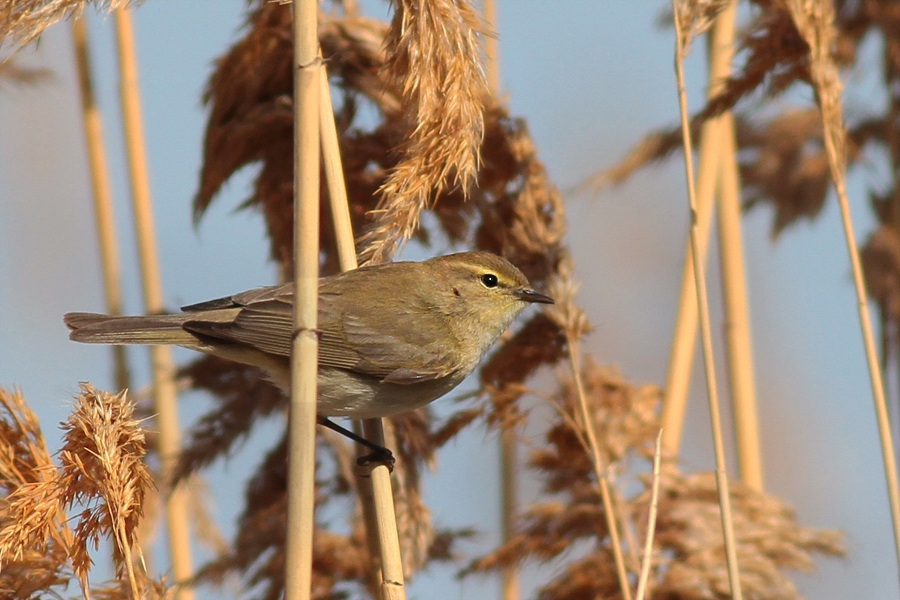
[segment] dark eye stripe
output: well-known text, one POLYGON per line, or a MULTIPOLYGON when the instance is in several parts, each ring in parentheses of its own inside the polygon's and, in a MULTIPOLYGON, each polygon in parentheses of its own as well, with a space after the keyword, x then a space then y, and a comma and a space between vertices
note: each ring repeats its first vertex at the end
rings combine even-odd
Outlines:
POLYGON ((497 276, 491 273, 488 273, 481 276, 481 281, 485 286, 489 288, 495 288, 498 284, 498 280, 497 276))

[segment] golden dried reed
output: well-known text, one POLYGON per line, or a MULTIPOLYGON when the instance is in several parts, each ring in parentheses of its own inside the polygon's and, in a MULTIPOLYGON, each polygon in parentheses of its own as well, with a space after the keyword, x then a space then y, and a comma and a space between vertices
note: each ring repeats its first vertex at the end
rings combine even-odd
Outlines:
POLYGON ((0 40, 16 48, 23 46, 37 38, 46 28, 62 19, 78 16, 90 5, 94 5, 98 10, 109 12, 118 7, 133 3, 133 0, 16 0, 0 3, 0 40))
POLYGON ((479 151, 484 132, 483 103, 488 93, 477 35, 480 30, 479 16, 466 0, 435 0, 431 2, 401 0, 395 4, 395 13, 385 41, 388 59, 385 66, 401 93, 402 108, 409 136, 400 149, 402 157, 379 190, 382 197, 376 210, 377 223, 363 238, 362 263, 382 262, 391 258, 398 247, 413 236, 418 227, 421 212, 434 201, 446 185, 457 186, 465 194, 476 177, 479 151))
MULTIPOLYGON (((608 540, 599 487, 593 476, 593 459, 582 442, 580 428, 572 418, 555 422, 546 433, 544 445, 534 449, 529 463, 542 475, 545 497, 524 510, 516 537, 493 552, 472 562, 466 572, 492 570, 524 561, 542 562, 556 559, 589 539, 591 550, 565 562, 566 568, 541 586, 537 596, 549 600, 574 600, 587 597, 620 597, 611 547, 596 540, 608 540)), ((730 598, 715 477, 711 473, 685 474, 663 455, 650 576, 654 598, 730 598)), ((634 386, 614 369, 599 366, 586 358, 581 375, 604 459, 614 473, 619 489, 633 489, 636 483, 641 491, 626 494, 621 504, 628 525, 639 530, 646 529, 652 504, 653 475, 629 476, 632 464, 653 460, 660 426, 660 390, 652 385, 634 386)), ((732 487, 734 520, 743 588, 748 597, 800 598, 785 569, 812 570, 814 554, 844 555, 841 533, 798 526, 793 513, 781 500, 738 484, 732 487)), ((574 414, 581 400, 574 379, 566 376, 552 397, 563 413, 574 414)), ((639 564, 628 564, 630 571, 638 573, 639 564)))
POLYGON ((151 581, 138 565, 140 553, 136 535, 141 516, 144 496, 153 483, 143 459, 146 454, 144 433, 124 392, 114 395, 97 391, 88 384, 82 384, 82 392, 77 396, 73 413, 61 426, 64 432, 59 467, 53 464, 36 419, 20 394, 10 394, 0 388, 0 431, 0 483, 4 492, 0 504, 0 593, 9 598, 32 598, 42 594, 54 594, 66 588, 72 578, 77 579, 86 598, 164 598, 169 592, 163 582, 151 581), (93 563, 90 551, 98 549, 101 538, 109 538, 113 544, 117 581, 92 590, 88 586, 88 576, 93 563), (80 509, 75 518, 69 520, 68 513, 80 509))
POLYGON ((70 507, 77 503, 87 507, 92 499, 94 504, 82 513, 75 529, 72 556, 76 573, 86 572, 90 564, 89 547, 96 548, 101 535, 108 535, 114 542, 114 558, 118 573, 127 573, 135 598, 139 593, 132 554, 137 525, 141 516, 145 491, 154 483, 143 460, 146 453, 144 434, 139 422, 133 416, 133 407, 126 399, 125 391, 113 396, 95 391, 91 386, 84 384, 73 413, 63 425, 64 442, 60 452, 61 469, 58 484, 62 490, 61 501, 70 507))
MULTIPOLYGON (((731 504, 730 483, 728 478, 715 367, 715 356, 713 348, 706 283, 704 258, 700 246, 697 218, 690 218, 689 235, 694 274, 699 320, 713 447, 715 458, 715 470, 730 591, 734 600, 741 600, 743 596, 738 562, 731 504)), ((675 67, 682 131, 689 214, 697 215, 697 201, 690 126, 688 114, 684 74, 684 61, 689 51, 695 29, 701 29, 700 25, 692 24, 691 19, 698 19, 697 15, 691 13, 693 3, 689 0, 672 0, 676 35, 675 52, 675 67)))
POLYGON ((810 0, 787 0, 787 6, 800 34, 809 46, 810 73, 821 115, 826 153, 838 200, 857 298, 857 306, 871 385, 891 514, 895 546, 895 559, 900 565, 900 485, 883 378, 877 356, 863 279, 862 268, 851 217, 846 185, 846 134, 843 123, 843 108, 841 98, 843 88, 836 63, 831 55, 836 34, 834 26, 834 9, 830 2, 810 0))

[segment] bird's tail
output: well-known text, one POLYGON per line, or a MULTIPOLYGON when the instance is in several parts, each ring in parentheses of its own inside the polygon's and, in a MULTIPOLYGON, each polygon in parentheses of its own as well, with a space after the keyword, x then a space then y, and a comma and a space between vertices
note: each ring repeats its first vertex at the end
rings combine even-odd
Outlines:
POLYGON ((83 343, 116 344, 171 345, 193 346, 197 344, 197 337, 181 327, 191 316, 181 314, 146 316, 114 316, 90 313, 69 313, 64 316, 64 322, 71 330, 70 339, 83 343))

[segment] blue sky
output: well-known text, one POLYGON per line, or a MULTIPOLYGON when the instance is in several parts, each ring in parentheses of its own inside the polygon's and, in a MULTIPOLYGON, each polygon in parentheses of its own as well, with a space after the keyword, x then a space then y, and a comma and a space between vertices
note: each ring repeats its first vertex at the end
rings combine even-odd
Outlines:
MULTIPOLYGON (((896 598, 898 581, 872 407, 847 258, 836 204, 831 200, 819 220, 790 228, 775 244, 769 237, 770 213, 761 208, 744 218, 746 250, 767 487, 796 508, 801 524, 844 530, 848 535, 849 559, 821 563, 819 575, 797 577, 799 588, 812 598, 896 598)), ((39 413, 52 444, 80 380, 111 387, 107 350, 70 343, 60 317, 67 311, 103 308, 68 24, 59 24, 24 54, 29 64, 52 68, 55 78, 36 87, 5 86, 0 92, 0 386, 19 386, 39 413)), ((526 118, 552 178, 564 190, 620 157, 645 131, 677 122, 671 33, 654 26, 668 2, 499 1, 502 79, 513 113, 526 118)), ((269 263, 260 216, 234 210, 245 196, 251 173, 246 171, 228 185, 197 229, 192 227, 190 203, 197 185, 204 117, 200 96, 214 60, 238 36, 244 2, 154 0, 143 3, 134 15, 165 300, 170 308, 273 282, 276 269, 269 263)), ((582 285, 580 299, 596 329, 586 343, 598 362, 617 365, 633 381, 663 384, 686 235, 687 212, 681 163, 675 159, 595 198, 574 198, 569 201, 570 243, 582 285)), ((436 519, 445 526, 475 526, 483 532, 466 550, 483 551, 497 541, 497 471, 495 435, 472 429, 441 455, 438 472, 428 480, 427 495, 436 519)), ((110 19, 91 15, 90 32, 109 155, 115 173, 114 190, 128 311, 141 310, 123 168, 110 19)), ((248 441, 243 451, 208 473, 225 533, 242 503, 242 488, 234 483, 254 466, 255 453, 280 425, 272 421, 248 441)), ((409 597, 490 597, 498 587, 491 578, 455 582, 449 569, 435 568, 413 581, 409 597)), ((703 385, 696 379, 685 437, 684 460, 687 470, 713 468, 703 385)), ((703 54, 699 47, 688 66, 691 105, 697 107, 704 93, 703 54)), ((859 240, 871 229, 862 180, 850 187, 859 240)), ((190 394, 182 404, 182 418, 189 423, 209 405, 204 397, 190 394)), ((721 323, 715 261, 709 267, 714 324, 721 323)), ((136 373, 146 381, 146 353, 140 348, 130 352, 136 373)), ((853 74, 851 96, 866 98, 865 76, 853 74)), ((523 500, 535 498, 538 484, 526 481, 523 500)), ((526 586, 536 584, 549 570, 526 574, 526 586)), ((388 16, 386 4, 372 3, 372 14, 388 16)), ((452 409, 446 400, 435 405, 439 413, 452 409)), ((184 363, 191 353, 178 350, 175 357, 184 363)))

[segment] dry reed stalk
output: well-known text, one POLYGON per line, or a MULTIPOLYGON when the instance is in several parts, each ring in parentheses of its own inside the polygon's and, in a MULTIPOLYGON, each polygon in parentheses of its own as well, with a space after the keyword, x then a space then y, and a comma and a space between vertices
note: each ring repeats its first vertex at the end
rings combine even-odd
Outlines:
MULTIPOLYGON (((695 352, 699 321, 695 280, 694 262, 690 239, 688 239, 684 257, 678 307, 664 389, 663 418, 664 444, 668 455, 679 456, 695 352)), ((701 133, 699 177, 697 188, 697 208, 695 214, 700 260, 706 263, 714 208, 715 179, 720 156, 719 151, 720 130, 716 121, 704 123, 701 133)))
POLYGON ((857 307, 869 373, 882 453, 894 535, 896 558, 900 564, 900 486, 898 480, 896 460, 885 395, 885 388, 875 346, 858 248, 855 238, 846 187, 846 157, 847 153, 841 96, 843 88, 835 61, 831 54, 836 35, 834 27, 834 8, 830 2, 813 0, 788 0, 787 5, 792 19, 809 48, 809 70, 821 113, 827 157, 838 200, 857 298, 857 307))
POLYGON ((718 185, 719 203, 718 220, 721 263, 725 310, 725 333, 728 363, 729 383, 733 405, 739 472, 740 479, 754 490, 764 490, 764 472, 760 438, 751 332, 740 216, 740 190, 734 120, 730 112, 723 115, 721 122, 722 150, 718 185))
MULTIPOLYGON (((501 430, 500 439, 501 501, 501 543, 506 543, 511 540, 515 527, 518 504, 518 441, 515 429, 510 426, 501 430)), ((521 597, 519 565, 513 565, 504 568, 502 574, 502 588, 501 599, 506 600, 517 600, 521 597)))
MULTIPOLYGON (((764 487, 751 333, 740 217, 740 186, 738 173, 734 118, 730 110, 717 117, 719 155, 717 180, 719 249, 724 302, 726 355, 728 362, 728 381, 731 394, 740 479, 752 488, 761 491, 764 487)), ((731 72, 735 36, 736 2, 730 1, 716 18, 710 33, 712 63, 719 63, 718 67, 711 65, 710 76, 722 80, 714 82, 714 95, 720 94, 731 72)))
MULTIPOLYGON (((685 250, 678 306, 668 367, 666 376, 663 425, 665 446, 669 455, 675 456, 679 454, 696 346, 698 327, 698 312, 694 269, 690 241, 688 240, 685 250)), ((714 118, 703 123, 700 133, 700 156, 698 170, 696 219, 701 259, 706 265, 713 214, 715 207, 716 186, 721 162, 722 131, 721 118, 714 118)), ((714 98, 719 94, 731 72, 734 19, 734 9, 718 15, 710 35, 709 52, 708 98, 714 98)))
MULTIPOLYGON (((361 487, 369 488, 364 496, 371 501, 371 505, 364 507, 367 538, 370 542, 369 547, 378 551, 371 556, 378 556, 382 585, 382 599, 405 598, 404 572, 397 526, 390 472, 386 465, 375 465, 362 478, 361 487)), ((357 262, 349 206, 340 155, 339 144, 326 71, 321 67, 320 102, 319 109, 323 156, 329 191, 329 200, 340 267, 342 271, 357 269, 357 262)), ((364 422, 362 428, 366 439, 385 439, 382 419, 369 419, 364 422)), ((358 446, 357 450, 361 455, 368 451, 358 446)))
MULTIPOLYGON (((334 228, 335 244, 340 271, 355 270, 358 266, 345 180, 334 114, 327 69, 323 66, 320 84, 320 103, 319 107, 323 170, 326 176, 329 205, 334 228)), ((369 554, 374 565, 381 571, 379 523, 375 508, 374 492, 370 477, 360 477, 358 488, 369 554)), ((354 420, 353 427, 357 435, 363 435, 362 423, 354 420)), ((354 474, 348 473, 345 477, 349 480, 354 479, 354 474)))
POLYGON ((343 166, 340 153, 340 148, 327 72, 323 65, 321 72, 319 109, 320 107, 320 126, 323 166, 327 181, 329 205, 334 229, 336 250, 341 271, 355 270, 358 266, 352 225, 343 166))
POLYGON ((579 424, 587 437, 588 450, 592 457, 592 461, 600 490, 608 532, 621 594, 624 600, 631 600, 632 596, 619 535, 619 522, 610 491, 609 478, 609 468, 601 453, 595 429, 595 421, 591 418, 590 411, 581 376, 582 367, 580 353, 580 343, 577 337, 569 335, 567 327, 567 334, 571 371, 577 394, 581 420, 579 424))
POLYGON ((653 560, 653 548, 658 506, 658 499, 660 479, 660 467, 662 452, 662 429, 657 437, 653 463, 651 493, 647 524, 647 529, 644 549, 642 557, 638 586, 635 596, 635 600, 644 600, 648 587, 649 576, 653 560))
MULTIPOLYGON (((762 471, 749 324, 739 218, 739 198, 736 175, 733 120, 727 112, 704 122, 701 131, 697 218, 702 260, 706 260, 715 195, 719 196, 719 234, 726 321, 725 330, 729 381, 734 408, 734 416, 741 479, 756 489, 762 489, 762 471), (723 180, 729 173, 731 186, 726 189, 723 180)), ((698 316, 693 267, 689 240, 684 267, 680 299, 665 389, 664 418, 665 441, 668 452, 677 456, 680 445, 696 343, 698 316)), ((734 39, 735 4, 731 2, 716 17, 710 36, 710 55, 708 100, 712 101, 721 94, 731 73, 734 39)))
POLYGON ((5 598, 20 600, 49 596, 60 597, 73 577, 78 578, 84 598, 162 599, 168 593, 163 584, 150 580, 133 557, 134 550, 140 555, 136 534, 141 518, 145 495, 153 482, 145 462, 146 444, 140 421, 133 416, 134 406, 123 393, 116 395, 99 392, 88 384, 81 384, 82 391, 76 398, 74 411, 61 426, 64 433, 58 469, 50 459, 38 422, 20 394, 10 395, 0 388, 0 485, 4 493, 0 500, 0 593, 5 598), (111 538, 117 579, 104 587, 91 589, 87 584, 92 562, 90 552, 97 549, 101 537, 111 538))
POLYGON ((477 173, 479 148, 484 134, 484 99, 488 92, 481 67, 480 48, 476 36, 480 29, 478 16, 466 0, 436 0, 429 2, 402 0, 395 4, 395 14, 385 42, 387 55, 386 69, 401 92, 404 116, 409 133, 401 148, 402 157, 380 188, 381 199, 375 212, 377 223, 363 238, 362 263, 374 263, 386 261, 406 239, 411 238, 418 228, 421 212, 430 206, 447 186, 456 187, 466 194, 477 173))
POLYGON ((293 0, 294 142, 294 183, 293 320, 294 332, 291 351, 291 391, 289 421, 287 534, 285 556, 285 600, 306 600, 312 597, 313 532, 315 525, 315 444, 318 353, 317 318, 319 262, 319 218, 320 86, 322 65, 317 34, 318 4, 315 0, 293 0))
POLYGON ((497 13, 496 0, 482 0, 482 11, 485 24, 488 30, 484 36, 485 70, 487 75, 486 80, 489 90, 494 98, 498 98, 500 91, 500 76, 499 45, 497 25, 497 13))
POLYGON ((700 322, 700 326, 712 432, 716 464, 716 472, 728 570, 732 596, 737 600, 742 598, 740 575, 738 568, 726 460, 722 435, 720 414, 709 313, 704 264, 701 257, 695 217, 697 204, 692 154, 692 146, 683 69, 683 64, 693 36, 701 29, 704 16, 691 12, 698 7, 687 0, 672 0, 676 37, 676 50, 675 63, 682 128, 689 207, 691 215, 690 235, 700 322))
MULTIPOLYGON (((145 310, 150 315, 164 310, 148 171, 140 102, 136 55, 131 14, 122 7, 115 9, 115 31, 118 53, 123 125, 132 198, 145 310)), ((157 443, 161 464, 161 480, 165 507, 172 573, 178 587, 176 593, 177 600, 193 600, 194 594, 188 583, 192 575, 189 528, 185 493, 172 480, 181 447, 179 422, 177 408, 177 392, 174 380, 175 369, 170 348, 165 346, 151 346, 150 351, 153 383, 154 407, 159 434, 157 443)))
POLYGON ((10 0, 0 4, 0 41, 7 42, 16 49, 27 44, 42 34, 45 29, 60 20, 72 16, 79 16, 87 6, 93 4, 97 9, 109 12, 123 5, 130 4, 132 0, 10 0))
MULTIPOLYGON (((379 556, 379 565, 381 573, 379 596, 382 600, 406 600, 405 577, 401 559, 399 538, 389 472, 386 465, 380 464, 371 469, 371 478, 373 511, 377 525, 379 556)), ((368 419, 363 421, 363 436, 379 445, 384 446, 385 440, 381 419, 368 419)))
MULTIPOLYGON (((120 266, 108 166, 104 146, 101 115, 95 100, 94 87, 86 28, 84 18, 75 18, 71 23, 81 101, 89 170, 94 202, 94 210, 107 314, 118 315, 122 313, 120 266)), ((120 390, 130 388, 130 379, 125 346, 112 346, 115 387, 120 390)))

